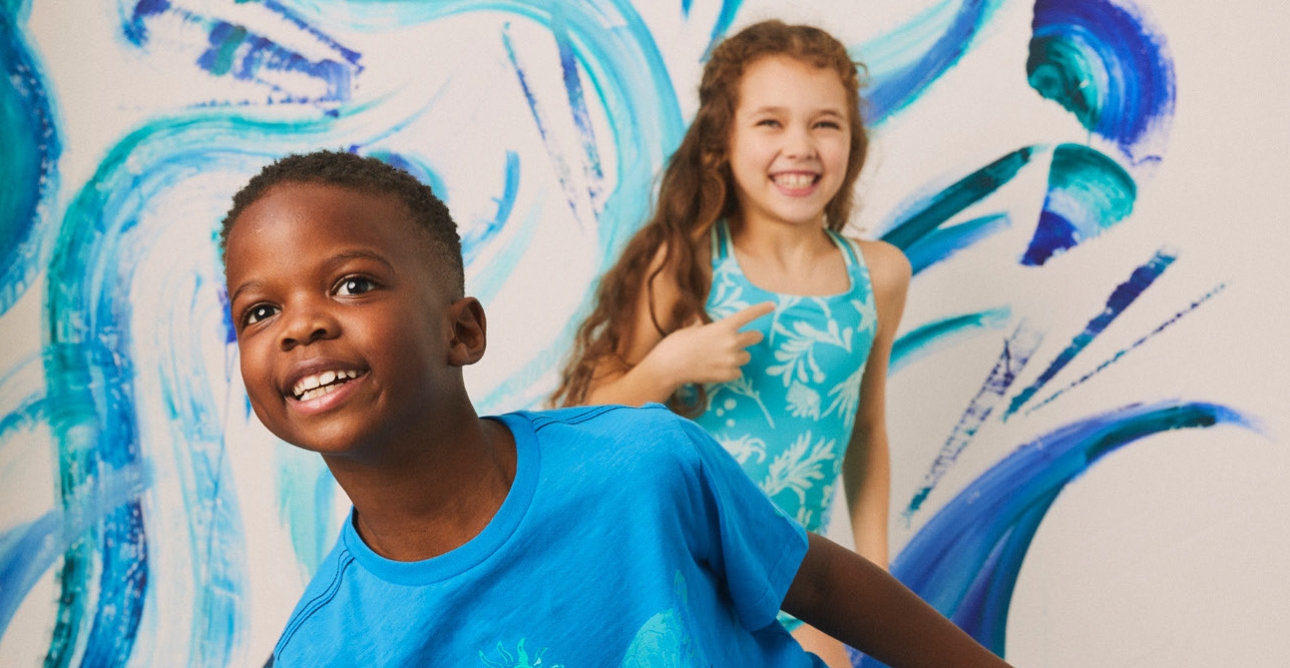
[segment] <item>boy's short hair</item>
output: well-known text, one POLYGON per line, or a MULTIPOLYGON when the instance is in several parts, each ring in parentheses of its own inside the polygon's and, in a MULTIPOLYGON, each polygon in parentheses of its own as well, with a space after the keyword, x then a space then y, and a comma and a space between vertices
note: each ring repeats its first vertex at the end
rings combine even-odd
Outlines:
POLYGON ((246 209, 264 196, 275 186, 286 183, 314 183, 338 186, 365 193, 379 193, 397 197, 408 209, 411 221, 424 233, 435 256, 435 271, 443 272, 452 284, 456 298, 464 295, 464 272, 460 238, 447 206, 425 185, 410 174, 377 159, 340 151, 323 150, 307 154, 288 155, 266 166, 234 195, 232 207, 223 219, 219 237, 219 248, 222 256, 226 251, 229 233, 239 217, 246 209))

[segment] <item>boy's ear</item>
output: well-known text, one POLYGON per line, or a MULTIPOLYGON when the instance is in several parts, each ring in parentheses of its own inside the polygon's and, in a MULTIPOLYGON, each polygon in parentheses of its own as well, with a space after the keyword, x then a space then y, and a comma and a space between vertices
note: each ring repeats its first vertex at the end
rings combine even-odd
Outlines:
POLYGON ((450 305, 448 311, 449 321, 452 329, 447 352, 449 364, 453 366, 463 366, 475 363, 483 357, 486 347, 486 318, 482 305, 475 297, 464 297, 450 305))

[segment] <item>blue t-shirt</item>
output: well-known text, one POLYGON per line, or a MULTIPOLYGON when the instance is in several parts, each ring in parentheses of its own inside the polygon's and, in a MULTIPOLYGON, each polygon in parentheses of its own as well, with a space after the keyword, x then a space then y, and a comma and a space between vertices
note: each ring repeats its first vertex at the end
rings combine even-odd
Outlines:
POLYGON ((294 611, 274 652, 275 666, 478 666, 482 668, 628 666, 823 666, 802 650, 776 620, 776 612, 807 550, 805 530, 774 507, 731 458, 697 426, 656 405, 642 409, 604 406, 500 416, 516 440, 517 468, 513 485, 497 513, 479 535, 452 552, 421 562, 395 562, 368 549, 349 521, 294 611))

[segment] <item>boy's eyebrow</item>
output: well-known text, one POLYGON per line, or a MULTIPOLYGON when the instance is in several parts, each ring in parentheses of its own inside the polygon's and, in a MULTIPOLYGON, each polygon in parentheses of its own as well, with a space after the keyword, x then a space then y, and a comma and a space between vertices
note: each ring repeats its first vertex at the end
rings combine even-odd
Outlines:
MULTIPOLYGON (((328 259, 323 265, 328 269, 348 261, 358 259, 368 259, 378 262, 386 267, 393 273, 397 273, 393 265, 382 255, 373 251, 361 249, 353 249, 340 252, 328 259)), ((229 296, 229 303, 231 304, 236 301, 237 296, 247 289, 257 288, 265 283, 259 280, 250 280, 239 285, 229 296)))

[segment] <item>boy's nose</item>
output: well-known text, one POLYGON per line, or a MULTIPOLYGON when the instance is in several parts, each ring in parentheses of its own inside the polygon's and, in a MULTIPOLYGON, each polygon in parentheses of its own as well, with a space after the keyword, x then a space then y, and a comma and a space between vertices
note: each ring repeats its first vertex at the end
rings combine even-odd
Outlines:
POLYGON ((319 340, 334 338, 339 330, 338 322, 325 310, 316 308, 298 308, 295 313, 284 325, 280 341, 280 345, 283 350, 289 350, 299 345, 308 345, 319 340))

